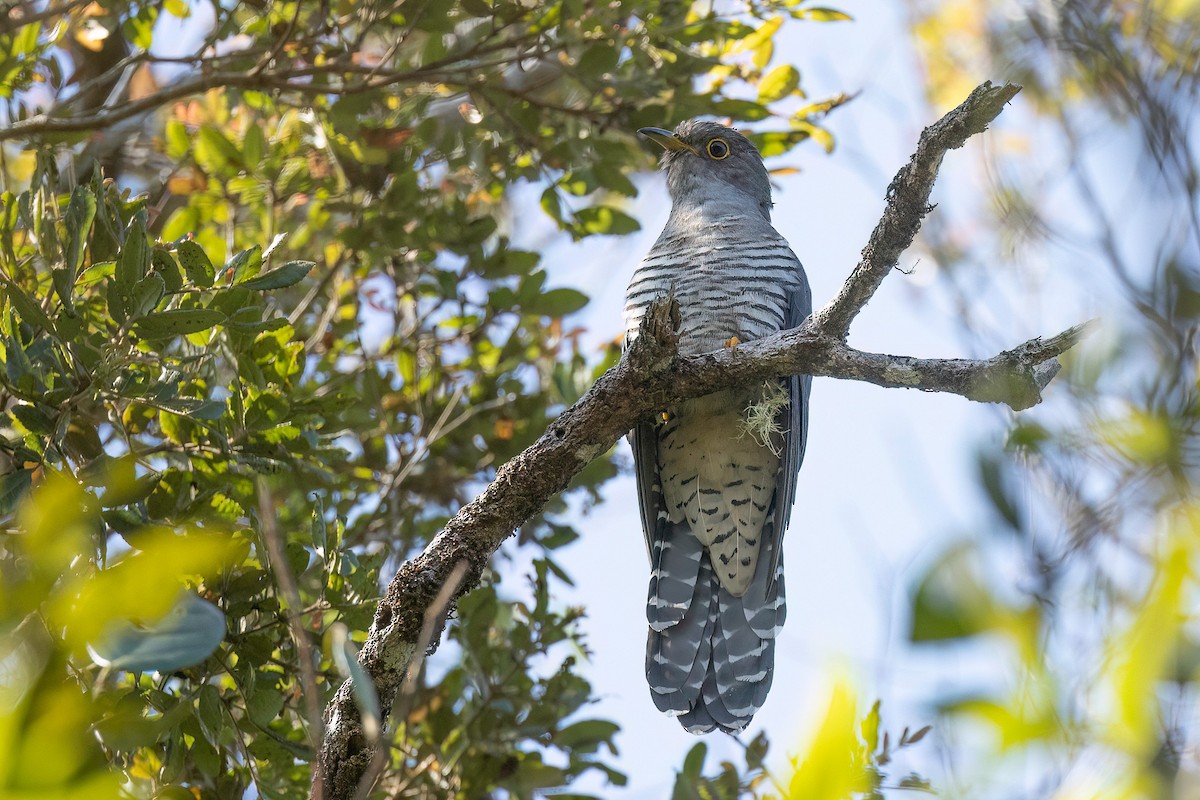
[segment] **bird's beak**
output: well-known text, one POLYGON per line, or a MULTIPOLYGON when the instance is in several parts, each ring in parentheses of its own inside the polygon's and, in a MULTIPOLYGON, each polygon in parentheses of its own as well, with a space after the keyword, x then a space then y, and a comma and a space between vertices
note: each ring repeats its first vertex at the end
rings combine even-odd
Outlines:
POLYGON ((677 137, 671 132, 662 128, 646 127, 638 130, 639 134, 661 146, 666 150, 671 152, 686 151, 698 156, 698 152, 694 148, 677 137))

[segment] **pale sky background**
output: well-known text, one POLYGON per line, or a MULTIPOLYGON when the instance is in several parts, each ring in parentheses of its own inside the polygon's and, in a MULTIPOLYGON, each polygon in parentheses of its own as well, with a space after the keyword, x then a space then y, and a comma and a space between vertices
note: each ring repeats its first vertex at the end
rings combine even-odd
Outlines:
MULTIPOLYGON (((818 379, 813 386, 810 436, 786 547, 789 619, 777 647, 774 684, 765 707, 742 737, 745 742, 764 729, 773 743, 769 762, 780 776, 787 776, 786 754, 798 752, 806 732, 825 711, 833 675, 846 674, 855 682, 864 714, 874 697, 882 698, 884 723, 895 738, 904 724, 919 727, 935 720, 923 702, 959 688, 1002 679, 1003 654, 985 646, 914 649, 906 645, 908 584, 954 538, 979 529, 982 507, 974 457, 976 443, 996 441, 1006 427, 1008 412, 952 396, 883 389, 860 383, 818 379)), ((862 93, 828 120, 839 147, 829 157, 812 141, 767 166, 795 165, 802 172, 776 180, 774 221, 806 266, 817 308, 826 302, 845 279, 882 210, 885 186, 911 153, 921 128, 935 119, 922 94, 923 82, 902 15, 902 5, 846 1, 836 6, 856 16, 852 24, 785 24, 776 41, 776 63, 791 62, 804 74, 802 85, 814 100, 840 91, 862 93)), ((626 790, 587 786, 603 796, 666 798, 685 754, 698 740, 653 707, 644 678, 645 600, 648 571, 632 478, 628 470, 605 488, 606 502, 575 521, 583 537, 558 556, 576 582, 575 590, 557 587, 558 600, 587 607, 583 628, 596 657, 585 671, 602 700, 583 714, 620 723, 618 767, 630 775, 626 790)), ((934 262, 914 247, 900 263, 912 275, 892 274, 852 327, 850 343, 863 349, 922 356, 978 356, 963 349, 958 308, 934 262)), ((586 345, 598 347, 620 333, 624 290, 633 270, 665 222, 670 205, 660 176, 646 176, 633 211, 644 227, 640 236, 556 244, 543 254, 556 284, 578 286, 593 300, 574 322, 587 328, 586 345)), ((1070 325, 1086 301, 1064 298, 1061 308, 1026 308, 1021 316, 1001 316, 996 341, 1002 347, 1070 325)), ((977 192, 979 148, 989 146, 978 138, 946 159, 944 177, 933 199, 944 202, 956 184, 977 192)), ((936 733, 891 766, 897 780, 911 768, 938 779, 940 754, 936 733)), ((724 734, 707 735, 710 774, 722 758, 743 764, 739 746, 724 734)), ((1011 296, 1019 292, 1000 275, 989 289, 1011 296)), ((1005 115, 990 136, 1012 124, 1012 115, 1005 115)), ((623 442, 620 453, 627 465, 632 460, 623 442)))

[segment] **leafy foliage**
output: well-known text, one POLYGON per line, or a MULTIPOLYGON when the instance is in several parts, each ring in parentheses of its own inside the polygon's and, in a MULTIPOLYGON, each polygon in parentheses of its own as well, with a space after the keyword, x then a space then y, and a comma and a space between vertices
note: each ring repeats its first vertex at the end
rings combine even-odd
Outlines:
POLYGON ((736 800, 740 798, 781 797, 785 800, 841 800, 852 797, 882 800, 884 789, 929 790, 929 781, 914 773, 906 774, 893 784, 888 783, 889 766, 897 752, 921 741, 932 730, 928 725, 911 733, 907 727, 894 740, 881 726, 881 701, 876 701, 865 716, 859 719, 856 699, 846 682, 838 682, 831 690, 829 707, 813 732, 804 753, 790 758, 790 776, 784 781, 772 775, 764 766, 769 747, 765 734, 760 734, 744 745, 745 769, 740 771, 732 762, 722 762, 720 772, 710 776, 703 775, 708 746, 700 741, 690 750, 675 783, 671 800, 736 800))
MULTIPOLYGON (((834 20, 838 14, 793 0, 758 3, 736 17, 683 4, 466 2, 340 3, 82 3, 9 11, 0 47, 0 95, 7 101, 0 202, 2 438, 0 627, 12 644, 6 655, 0 790, 28 795, 294 797, 306 792, 321 707, 341 678, 335 663, 351 649, 330 631, 367 629, 386 572, 427 541, 499 463, 520 452, 616 353, 582 354, 561 321, 588 301, 578 290, 554 286, 536 253, 513 245, 512 187, 536 184, 549 222, 576 238, 638 229, 623 205, 636 191, 629 174, 653 163, 631 131, 705 113, 774 123, 773 155, 820 134, 819 120, 840 98, 785 112, 768 104, 803 96, 795 67, 773 64, 773 38, 783 19, 834 20), (213 609, 223 621, 219 645, 212 638, 213 609)), ((591 690, 576 668, 588 652, 574 623, 583 611, 553 605, 549 585, 567 579, 552 554, 577 534, 555 517, 567 507, 562 499, 522 531, 521 542, 539 549, 529 598, 508 596, 487 585, 462 602, 452 634, 461 662, 415 690, 390 734, 392 766, 377 791, 395 797, 481 796, 499 789, 524 797, 595 771, 617 784, 615 723, 586 716, 591 690)), ((601 459, 575 485, 594 497, 616 467, 601 459)))
MULTIPOLYGON (((960 219, 926 241, 940 263, 962 274, 986 250, 989 272, 997 268, 995 253, 1008 254, 1013 276, 1024 277, 1022 266, 1049 260, 1068 280, 1054 307, 1086 287, 1105 286, 1093 297, 1108 330, 1068 360, 1059 401, 1015 421, 1005 443, 979 455, 980 484, 992 508, 987 526, 996 533, 950 550, 916 582, 912 638, 925 646, 986 647, 1013 667, 1004 687, 941 699, 942 728, 974 743, 960 763, 959 791, 974 796, 1005 796, 1014 786, 1003 766, 1019 753, 1044 766, 1044 792, 1058 796, 1162 797, 1194 795, 1195 756, 1187 750, 1196 737, 1195 693, 1200 674, 1195 618, 1197 533, 1197 408, 1196 387, 1200 229, 1197 225, 1195 66, 1200 20, 1196 3, 1049 3, 1001 13, 993 3, 913 1, 916 40, 927 63, 932 101, 948 103, 961 80, 1003 64, 1006 76, 1027 86, 1032 119, 994 155, 992 201, 972 219, 960 219), (965 251, 955 242, 958 226, 995 233, 965 251), (1029 155, 1033 141, 1037 151, 1068 155, 1051 167, 1029 155), (1154 198, 1151 215, 1134 213, 1129 197, 1154 198), (1114 185, 1113 164, 1130 166, 1114 185)), ((1057 293, 1030 275, 1028 295, 1057 293)), ((947 734, 947 746, 967 750, 947 734)))

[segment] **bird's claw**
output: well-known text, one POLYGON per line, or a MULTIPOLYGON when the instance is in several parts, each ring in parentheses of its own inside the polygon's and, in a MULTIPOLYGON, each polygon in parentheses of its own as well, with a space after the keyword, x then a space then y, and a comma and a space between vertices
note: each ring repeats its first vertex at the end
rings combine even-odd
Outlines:
POLYGON ((735 335, 724 341, 724 346, 731 349, 735 349, 742 341, 735 335))

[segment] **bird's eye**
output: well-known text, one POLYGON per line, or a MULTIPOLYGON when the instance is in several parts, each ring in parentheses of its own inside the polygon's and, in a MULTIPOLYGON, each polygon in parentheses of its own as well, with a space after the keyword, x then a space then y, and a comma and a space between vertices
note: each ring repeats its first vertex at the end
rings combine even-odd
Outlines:
POLYGON ((716 160, 722 160, 728 157, 730 153, 730 149, 728 145, 723 139, 716 138, 709 141, 706 148, 710 157, 716 160))

